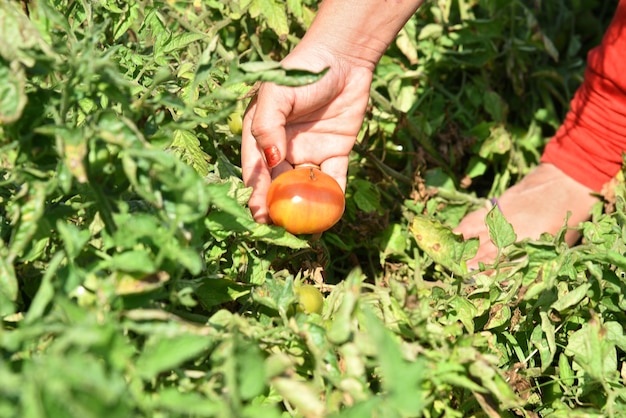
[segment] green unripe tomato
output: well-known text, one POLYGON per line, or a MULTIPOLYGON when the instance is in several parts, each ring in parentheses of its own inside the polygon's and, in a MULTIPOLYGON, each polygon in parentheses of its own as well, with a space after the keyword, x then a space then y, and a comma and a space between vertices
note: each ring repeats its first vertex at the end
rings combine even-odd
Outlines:
POLYGON ((300 285, 302 286, 294 287, 294 291, 297 297, 298 303, 298 310, 308 314, 313 313, 321 314, 323 309, 324 298, 319 290, 315 286, 311 285, 300 285))
POLYGON ((232 113, 228 116, 227 122, 230 132, 234 135, 240 135, 242 132, 242 113, 237 111, 232 113))

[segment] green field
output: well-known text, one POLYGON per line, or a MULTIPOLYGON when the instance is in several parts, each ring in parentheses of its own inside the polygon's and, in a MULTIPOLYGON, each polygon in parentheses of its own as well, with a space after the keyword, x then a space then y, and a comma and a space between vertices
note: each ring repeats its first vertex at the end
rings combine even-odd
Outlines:
POLYGON ((0 393, 0 417, 153 417, 346 417, 626 417, 626 274, 626 191, 622 181, 594 210, 590 221, 580 225, 581 243, 569 249, 561 233, 515 243, 515 233, 497 210, 489 219, 490 232, 503 257, 490 274, 470 273, 462 266, 477 242, 460 240, 450 232, 463 216, 517 182, 537 164, 544 145, 558 127, 584 72, 586 52, 599 43, 618 1, 590 0, 443 0, 427 2, 406 25, 377 67, 366 117, 350 161, 343 219, 317 241, 292 235, 277 227, 255 223, 246 204, 251 192, 241 183, 239 119, 258 80, 293 85, 315 82, 319 75, 283 69, 276 63, 298 43, 315 14, 316 0, 234 0, 154 1, 0 0, 0 393), (302 311, 298 287, 313 284, 325 296, 321 314, 302 311), (417 227, 427 238, 418 242, 413 233, 417 227), (433 242, 445 249, 435 254, 430 249, 433 242))

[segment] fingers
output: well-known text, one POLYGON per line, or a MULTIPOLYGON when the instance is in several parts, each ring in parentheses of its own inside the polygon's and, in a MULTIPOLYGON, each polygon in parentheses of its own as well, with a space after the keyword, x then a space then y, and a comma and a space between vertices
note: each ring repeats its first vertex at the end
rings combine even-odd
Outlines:
POLYGON ((480 209, 465 216, 459 224, 454 230, 455 233, 463 235, 464 239, 475 238, 479 238, 479 247, 477 252, 473 258, 467 261, 467 267, 471 270, 475 270, 479 269, 479 263, 490 264, 494 262, 497 256, 497 248, 493 243, 490 238, 485 220, 487 213, 487 209, 480 209))
POLYGON ((486 209, 480 209, 470 213, 463 218, 459 224, 453 231, 458 234, 462 234, 464 238, 478 237, 482 234, 483 235, 487 231, 487 227, 485 222, 485 218, 487 214, 488 210, 486 209))
POLYGON ((493 264, 498 254, 497 248, 488 238, 486 241, 479 237, 480 243, 478 250, 474 257, 466 262, 467 266, 470 271, 480 269, 480 263, 487 265, 493 264))
POLYGON ((263 83, 260 88, 258 95, 251 103, 246 112, 245 118, 248 118, 248 124, 244 125, 244 129, 256 142, 262 153, 262 157, 265 161, 269 168, 275 167, 285 159, 286 153, 286 137, 285 128, 287 117, 291 112, 293 107, 289 88, 282 88, 270 83, 263 83))
POLYGON ((242 170, 243 181, 246 186, 252 188, 252 194, 249 200, 248 204, 254 218, 257 222, 268 223, 270 219, 267 210, 266 199, 267 191, 271 182, 271 174, 255 138, 251 134, 252 115, 254 114, 255 102, 254 99, 243 118, 242 143, 241 148, 242 170))
POLYGON ((285 126, 287 117, 292 110, 289 89, 281 88, 270 83, 263 83, 260 88, 258 95, 252 100, 244 114, 242 136, 242 172, 244 184, 253 189, 248 203, 254 218, 257 222, 266 223, 270 222, 266 201, 266 197, 272 177, 285 170, 285 157, 287 153, 285 126), (273 172, 272 168, 279 168, 273 172))
POLYGON ((348 165, 349 161, 348 156, 340 156, 336 157, 330 158, 321 163, 320 167, 323 172, 329 175, 335 179, 345 194, 347 179, 347 173, 348 165))

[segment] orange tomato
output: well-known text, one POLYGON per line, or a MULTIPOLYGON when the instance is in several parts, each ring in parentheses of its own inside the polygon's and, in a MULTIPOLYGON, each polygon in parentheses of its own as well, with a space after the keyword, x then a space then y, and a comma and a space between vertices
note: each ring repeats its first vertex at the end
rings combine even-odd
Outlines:
POLYGON ((316 234, 327 230, 340 220, 345 208, 345 200, 343 192, 338 183, 330 176, 322 172, 317 166, 303 165, 281 174, 271 183, 267 196, 269 215, 275 225, 281 226, 291 233, 296 234, 316 234))

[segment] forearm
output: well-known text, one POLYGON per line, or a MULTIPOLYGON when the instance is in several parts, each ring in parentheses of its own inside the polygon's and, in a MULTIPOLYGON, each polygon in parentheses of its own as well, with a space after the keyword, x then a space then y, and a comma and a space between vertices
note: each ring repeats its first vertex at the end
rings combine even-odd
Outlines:
POLYGON ((312 50, 327 51, 353 61, 360 65, 367 66, 373 69, 398 33, 423 2, 425 0, 324 0, 320 6, 318 13, 307 33, 294 52, 297 56, 299 50, 312 50))
POLYGON ((542 157, 542 161, 553 164, 573 179, 596 191, 600 191, 604 185, 619 171, 623 163, 622 154, 626 149, 626 74, 623 67, 626 37, 622 34, 626 33, 626 0, 621 0, 619 4, 614 18, 603 38, 602 44, 588 53, 588 64, 583 82, 572 101, 570 108, 562 125, 548 144, 542 157))

